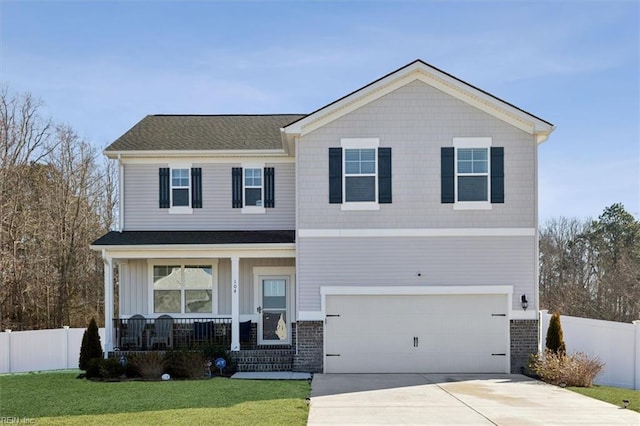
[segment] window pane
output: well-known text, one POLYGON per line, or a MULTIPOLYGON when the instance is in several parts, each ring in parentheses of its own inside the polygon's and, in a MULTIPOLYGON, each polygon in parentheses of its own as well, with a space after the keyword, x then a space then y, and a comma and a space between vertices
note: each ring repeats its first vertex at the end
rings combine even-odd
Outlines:
POLYGON ((472 160, 472 149, 468 149, 467 148, 463 149, 458 149, 458 160, 461 161, 468 161, 472 160))
POLYGON ((360 172, 360 163, 358 162, 346 162, 345 165, 345 173, 348 174, 359 174, 360 172))
POLYGON ((180 290, 154 290, 154 313, 180 313, 180 300, 181 296, 180 294, 180 290))
POLYGON ((375 177, 371 176, 365 177, 345 177, 345 187, 346 191, 345 198, 345 202, 354 202, 375 201, 375 177))
POLYGON ((212 290, 185 290, 185 313, 212 313, 212 290))
POLYGON ((487 162, 486 160, 476 161, 474 159, 473 164, 473 172, 476 173, 487 173, 487 162))
POLYGON ((375 150, 373 149, 363 149, 361 150, 360 151, 360 157, 361 161, 375 161, 375 150))
POLYGON ((154 289, 180 289, 181 270, 181 266, 175 266, 155 265, 154 268, 154 289))
POLYGON ((263 281, 263 309, 286 309, 286 280, 282 279, 273 279, 271 280, 267 279, 263 281))
POLYGON ((458 176, 458 201, 487 201, 487 176, 458 176))
POLYGON ((346 149, 345 152, 345 161, 349 162, 350 161, 359 161, 360 159, 360 150, 356 149, 346 149))
POLYGON ((375 162, 366 161, 361 163, 361 173, 366 174, 375 174, 375 162))
POLYGON ((479 149, 473 149, 473 159, 476 160, 487 160, 487 149, 483 148, 479 149))
POLYGON ((261 202, 262 192, 261 188, 245 188, 245 206, 262 206, 262 200, 261 202))
POLYGON ((473 170, 471 161, 458 161, 458 173, 472 173, 473 170))
POLYGON ((187 189, 174 189, 172 190, 173 196, 173 206, 189 206, 189 190, 187 189))

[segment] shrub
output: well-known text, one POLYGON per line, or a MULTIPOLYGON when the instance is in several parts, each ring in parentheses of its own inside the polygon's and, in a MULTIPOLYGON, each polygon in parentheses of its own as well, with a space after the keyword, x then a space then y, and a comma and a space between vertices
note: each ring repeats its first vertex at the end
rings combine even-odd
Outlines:
POLYGON ((530 361, 529 368, 533 371, 544 381, 555 385, 564 386, 591 387, 594 379, 604 369, 604 364, 597 358, 590 358, 585 354, 580 352, 570 355, 558 353, 551 350, 546 350, 543 354, 532 356, 530 361))
POLYGON ((103 354, 98 328, 94 318, 93 317, 83 335, 81 346, 79 361, 79 369, 82 370, 88 371, 90 360, 96 358, 102 358, 103 354))
POLYGON ((560 314, 557 312, 552 315, 547 332, 545 345, 547 349, 556 353, 562 355, 566 354, 566 347, 563 338, 563 333, 560 320, 560 314))
POLYGON ((166 369, 167 363, 164 355, 158 352, 148 352, 146 353, 142 353, 132 354, 129 358, 129 364, 144 380, 159 380, 166 369))
POLYGON ((103 379, 111 379, 120 378, 125 372, 125 368, 120 362, 117 358, 110 358, 106 359, 100 359, 98 363, 99 373, 99 377, 103 379))
POLYGON ((167 371, 172 377, 179 378, 186 378, 191 379, 204 377, 204 368, 205 358, 202 352, 197 351, 179 350, 166 352, 165 358, 167 362, 167 371))

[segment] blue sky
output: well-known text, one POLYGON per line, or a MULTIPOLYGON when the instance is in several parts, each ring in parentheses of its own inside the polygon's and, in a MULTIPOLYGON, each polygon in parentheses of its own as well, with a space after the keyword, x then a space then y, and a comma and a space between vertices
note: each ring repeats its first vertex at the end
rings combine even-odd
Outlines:
POLYGON ((595 219, 607 205, 621 201, 629 212, 640 218, 640 2, 636 1, 421 1, 223 2, 115 1, 22 1, 0 0, 0 80, 13 91, 28 91, 46 102, 46 114, 67 125, 102 149, 149 113, 304 113, 312 111, 418 58, 555 124, 557 129, 539 149, 540 220, 561 216, 595 219))

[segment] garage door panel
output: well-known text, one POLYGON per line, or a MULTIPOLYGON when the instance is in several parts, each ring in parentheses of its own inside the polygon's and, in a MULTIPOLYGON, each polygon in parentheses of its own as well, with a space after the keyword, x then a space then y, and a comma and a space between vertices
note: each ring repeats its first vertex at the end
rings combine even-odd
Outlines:
POLYGON ((326 306, 327 320, 325 326, 325 350, 327 355, 340 355, 325 357, 325 372, 380 372, 399 373, 422 372, 506 372, 508 343, 507 295, 431 295, 409 296, 371 296, 367 295, 347 296, 327 296, 326 306))

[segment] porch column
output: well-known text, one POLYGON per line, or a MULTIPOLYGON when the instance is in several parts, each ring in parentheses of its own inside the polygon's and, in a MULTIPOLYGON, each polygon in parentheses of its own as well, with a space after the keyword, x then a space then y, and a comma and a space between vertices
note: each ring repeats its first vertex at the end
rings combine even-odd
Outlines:
POLYGON ((103 252, 104 270, 104 299, 105 307, 104 307, 105 323, 104 357, 107 358, 109 352, 113 350, 113 313, 114 309, 113 286, 113 260, 103 252))
POLYGON ((232 289, 231 312, 232 325, 231 332, 231 351, 240 351, 239 315, 239 257, 231 257, 231 281, 232 289))

